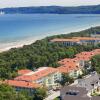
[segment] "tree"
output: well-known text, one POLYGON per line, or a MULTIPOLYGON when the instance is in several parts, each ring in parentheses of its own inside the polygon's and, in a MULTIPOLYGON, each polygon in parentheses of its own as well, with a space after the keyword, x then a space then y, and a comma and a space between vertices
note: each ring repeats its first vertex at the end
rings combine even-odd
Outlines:
MULTIPOLYGON (((50 40, 56 38, 68 38, 80 36, 90 36, 90 29, 89 29, 87 30, 86 30, 78 32, 74 32, 70 34, 65 34, 53 36, 45 38, 41 40, 39 40, 34 43, 30 45, 24 46, 21 48, 15 48, 5 52, 0 53, 0 78, 5 79, 9 79, 14 78, 17 74, 17 70, 22 69, 26 69, 24 68, 30 69, 34 69, 38 68, 42 66, 55 67, 59 67, 59 65, 57 63, 58 61, 67 57, 72 58, 74 57, 76 53, 79 53, 83 51, 89 51, 96 48, 100 48, 100 44, 96 46, 89 45, 87 46, 80 46, 80 45, 69 47, 71 46, 64 46, 57 43, 51 43, 50 40)), ((97 27, 94 29, 100 31, 100 27, 97 27)))
POLYGON ((74 57, 76 50, 75 52, 74 48, 71 47, 67 49, 66 52, 67 57, 72 58, 74 57))
POLYGON ((91 61, 92 63, 92 69, 96 71, 100 74, 100 55, 94 55, 96 56, 92 57, 91 61))
POLYGON ((26 95, 22 93, 18 92, 15 91, 14 88, 13 88, 6 84, 0 84, 0 100, 33 100, 31 99, 26 95))
POLYGON ((60 83, 62 86, 70 84, 74 82, 74 79, 72 78, 67 74, 62 74, 62 81, 61 79, 60 83))
POLYGON ((46 96, 47 95, 46 90, 45 88, 39 88, 37 89, 36 89, 33 99, 34 100, 43 100, 46 96))

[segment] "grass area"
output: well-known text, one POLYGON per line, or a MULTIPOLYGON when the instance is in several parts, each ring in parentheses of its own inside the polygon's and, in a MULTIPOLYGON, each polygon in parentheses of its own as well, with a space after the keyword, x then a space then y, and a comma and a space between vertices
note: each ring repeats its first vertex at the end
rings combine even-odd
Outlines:
POLYGON ((60 97, 58 97, 53 100, 61 100, 60 97))

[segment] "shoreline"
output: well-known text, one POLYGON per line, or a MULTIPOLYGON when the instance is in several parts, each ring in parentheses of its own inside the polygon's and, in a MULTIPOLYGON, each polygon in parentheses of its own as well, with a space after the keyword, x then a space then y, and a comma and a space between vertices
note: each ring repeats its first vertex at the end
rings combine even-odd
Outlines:
POLYGON ((7 51, 13 48, 20 48, 24 46, 25 45, 29 45, 33 43, 37 40, 40 40, 40 38, 26 38, 28 39, 18 40, 16 42, 2 43, 0 45, 0 53, 7 51))
POLYGON ((77 32, 88 29, 91 27, 95 27, 100 26, 100 24, 96 25, 93 25, 85 27, 84 28, 72 29, 74 31, 68 30, 64 30, 64 32, 50 32, 41 36, 30 37, 32 38, 29 37, 25 39, 20 40, 16 40, 16 42, 2 43, 0 43, 0 53, 7 51, 13 48, 20 48, 24 46, 25 45, 30 45, 38 40, 40 40, 49 36, 57 35, 64 34, 69 34, 75 32, 77 32))

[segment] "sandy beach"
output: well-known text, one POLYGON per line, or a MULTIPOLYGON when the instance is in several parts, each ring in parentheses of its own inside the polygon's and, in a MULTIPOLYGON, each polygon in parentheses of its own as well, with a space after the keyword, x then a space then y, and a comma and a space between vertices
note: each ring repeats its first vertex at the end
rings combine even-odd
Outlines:
MULTIPOLYGON (((89 28, 91 27, 86 27, 78 29, 74 30, 76 29, 72 30, 74 31, 68 30, 65 31, 65 30, 62 32, 55 32, 49 33, 47 34, 46 32, 46 35, 35 37, 31 37, 30 39, 30 37, 25 39, 19 40, 18 40, 15 42, 16 41, 12 42, 4 43, 0 43, 0 53, 2 53, 2 52, 10 50, 12 48, 19 48, 24 46, 25 45, 29 45, 33 43, 37 40, 40 40, 48 36, 56 35, 63 34, 67 34, 72 32, 76 32, 84 30, 89 28)), ((92 27, 94 27, 93 24, 92 27)), ((99 25, 98 24, 98 26, 99 26, 99 25)))
POLYGON ((0 44, 0 53, 6 51, 10 50, 12 48, 19 48, 24 46, 25 45, 29 45, 35 42, 37 40, 42 38, 37 37, 39 38, 29 38, 21 40, 18 40, 15 42, 1 43, 0 44))
POLYGON ((62 34, 67 34, 71 32, 76 32, 81 31, 87 29, 91 27, 100 26, 100 15, 69 15, 56 15, 58 14, 50 15, 48 14, 44 15, 36 14, 34 15, 6 15, 0 16, 0 52, 6 51, 12 48, 16 48, 23 47, 23 45, 29 45, 33 43, 37 40, 43 39, 44 38, 48 36, 50 36, 62 34))

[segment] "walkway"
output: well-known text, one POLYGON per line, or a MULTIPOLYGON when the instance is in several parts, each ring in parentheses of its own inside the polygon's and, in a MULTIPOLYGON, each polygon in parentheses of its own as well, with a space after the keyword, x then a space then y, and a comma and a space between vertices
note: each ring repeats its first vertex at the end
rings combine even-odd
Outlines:
POLYGON ((43 100, 53 100, 57 97, 60 96, 60 91, 53 91, 51 95, 50 95, 46 98, 43 100))

